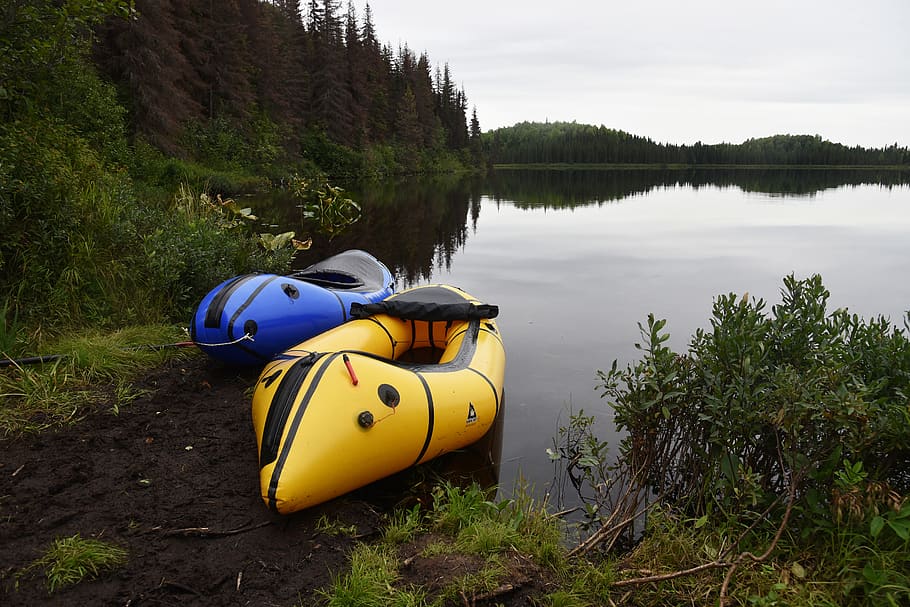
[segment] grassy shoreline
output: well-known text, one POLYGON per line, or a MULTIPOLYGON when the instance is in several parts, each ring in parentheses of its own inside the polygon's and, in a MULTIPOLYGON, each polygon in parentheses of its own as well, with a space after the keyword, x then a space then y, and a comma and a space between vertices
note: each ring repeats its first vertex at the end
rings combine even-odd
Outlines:
MULTIPOLYGON (((642 360, 624 370, 615 368, 601 376, 619 426, 657 442, 622 445, 626 457, 613 466, 604 461, 605 445, 580 416, 568 443, 562 441, 555 460, 572 467, 582 482, 614 496, 627 495, 638 477, 671 489, 677 498, 652 495, 643 502, 604 501, 590 513, 591 526, 577 546, 567 545, 569 527, 549 505, 517 487, 512 499, 496 501, 482 488, 439 483, 430 492, 432 500, 386 512, 377 532, 362 536, 345 520, 326 517, 316 524, 319 532, 351 540, 344 565, 331 569, 332 581, 298 604, 425 606, 486 604, 576 607, 610 604, 647 606, 684 603, 755 606, 897 605, 910 598, 910 500, 902 483, 907 383, 910 378, 910 343, 903 331, 880 318, 866 322, 842 310, 826 313, 827 292, 818 277, 803 281, 785 279, 784 302, 765 317, 761 301, 722 295, 714 305, 714 332, 695 335, 689 353, 675 354, 666 347, 665 322, 650 317, 642 329, 642 360), (770 459, 732 453, 735 446, 760 455, 764 438, 776 437, 778 454, 770 459), (441 571, 430 586, 413 585, 415 558, 429 570, 441 571), (640 521, 634 540, 621 549, 611 540, 633 520, 640 521), (717 451, 691 448, 720 440, 727 432, 730 446, 717 451), (680 441, 664 463, 660 444, 667 436, 680 441), (804 436, 829 436, 823 440, 805 442, 804 436), (674 462, 691 472, 677 476, 674 462), (730 465, 734 457, 751 464, 730 465), (726 390, 734 401, 717 397, 726 390)), ((177 327, 158 326, 83 335, 64 348, 66 360, 36 367, 13 366, 1 371, 5 440, 77 423, 99 408, 115 412, 138 396, 133 380, 164 362, 188 355, 183 349, 137 347, 180 339, 177 327)), ((38 559, 34 568, 56 566, 51 552, 38 559)))

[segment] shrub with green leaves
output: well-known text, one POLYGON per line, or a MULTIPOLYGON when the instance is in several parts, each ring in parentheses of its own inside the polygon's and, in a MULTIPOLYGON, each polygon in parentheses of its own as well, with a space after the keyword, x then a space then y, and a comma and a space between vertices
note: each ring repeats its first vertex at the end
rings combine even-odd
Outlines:
POLYGON ((344 190, 339 187, 330 185, 323 177, 311 178, 305 178, 295 174, 290 181, 291 190, 296 199, 302 200, 302 207, 303 217, 314 222, 318 231, 327 235, 330 239, 344 231, 347 227, 359 220, 361 215, 361 208, 359 204, 343 195, 344 190))
POLYGON ((255 271, 286 273, 295 252, 288 237, 281 248, 264 242, 254 230, 256 217, 251 214, 251 209, 241 208, 229 199, 221 200, 185 185, 180 187, 166 213, 158 215, 159 220, 140 240, 146 283, 155 308, 187 316, 195 304, 212 288, 225 279, 240 273, 255 271))
POLYGON ((828 293, 818 275, 800 281, 792 276, 785 277, 781 303, 766 314, 764 301, 730 294, 716 298, 709 330, 697 330, 685 354, 674 353, 666 345, 665 321, 650 316, 643 330, 642 359, 629 367, 601 373, 603 396, 609 398, 618 428, 629 431, 622 445, 623 455, 648 471, 648 482, 656 492, 687 504, 692 513, 760 511, 777 502, 782 508, 794 483, 801 513, 814 517, 837 505, 836 479, 846 461, 863 463, 862 489, 877 483, 901 494, 910 493, 910 413, 906 404, 910 388, 910 343, 903 329, 893 327, 887 318, 879 317, 867 321, 842 309, 826 312, 828 293))
POLYGON ((609 371, 600 373, 602 392, 614 410, 616 427, 625 431, 616 468, 651 491, 647 501, 666 504, 705 534, 719 533, 742 550, 764 551, 769 545, 795 557, 807 550, 814 558, 814 571, 835 601, 845 604, 895 604, 910 599, 910 576, 893 563, 906 560, 910 541, 910 346, 907 320, 901 329, 882 316, 865 320, 845 309, 827 310, 829 294, 818 275, 801 280, 785 277, 781 303, 771 307, 770 315, 763 300, 729 294, 716 298, 709 328, 697 330, 684 354, 667 347, 666 322, 650 315, 642 330, 641 359, 621 370, 615 361, 609 371))

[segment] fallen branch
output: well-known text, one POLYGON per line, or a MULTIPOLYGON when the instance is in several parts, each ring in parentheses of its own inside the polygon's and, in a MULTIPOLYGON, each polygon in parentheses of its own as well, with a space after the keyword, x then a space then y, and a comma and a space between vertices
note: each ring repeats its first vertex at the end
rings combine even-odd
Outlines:
POLYGON ((272 521, 265 521, 258 524, 225 531, 213 530, 207 527, 201 527, 187 528, 164 531, 163 535, 167 536, 202 537, 222 537, 240 534, 270 525, 272 521))
POLYGON ((638 473, 633 474, 631 479, 626 485, 617 503, 621 504, 625 507, 614 509, 608 518, 598 530, 570 551, 567 557, 572 558, 580 554, 586 554, 609 537, 610 548, 624 529, 633 523, 653 506, 661 501, 662 495, 652 501, 636 511, 633 510, 638 507, 642 487, 637 477, 641 474, 644 469, 640 469, 638 473), (634 511, 632 515, 618 523, 613 523, 622 513, 629 513, 629 509, 634 511))
POLYGON ((464 607, 475 607, 478 600, 479 601, 485 601, 496 598, 520 588, 520 585, 506 583, 490 591, 479 594, 472 594, 470 601, 468 599, 467 594, 463 591, 459 591, 464 607))
POLYGON ((488 600, 498 597, 518 589, 521 585, 514 585, 510 583, 505 583, 497 588, 488 592, 476 595, 473 596, 472 602, 488 600))
POLYGON ((747 551, 740 553, 726 574, 720 590, 719 599, 719 607, 723 607, 726 603, 726 595, 733 573, 741 562, 747 559, 747 558, 756 563, 762 562, 768 558, 775 548, 779 541, 787 525, 795 503, 796 486, 797 482, 794 474, 791 473, 788 500, 784 515, 780 524, 771 543, 765 552, 760 556, 756 556, 752 553, 747 551))
POLYGON ((746 560, 755 563, 759 563, 765 561, 775 549, 787 526, 796 500, 797 475, 791 473, 788 494, 788 500, 784 515, 771 542, 763 554, 757 556, 748 551, 743 551, 734 558, 730 559, 722 558, 732 552, 739 545, 746 533, 756 525, 758 520, 762 520, 779 501, 775 500, 751 526, 737 538, 735 542, 714 561, 683 570, 617 581, 613 583, 611 587, 623 587, 665 581, 694 574, 713 569, 728 568, 719 592, 718 605, 722 607, 726 606, 727 591, 734 572, 746 560))
POLYGON ((693 574, 712 569, 727 567, 734 563, 719 561, 713 561, 698 566, 683 570, 648 576, 617 581, 612 583, 612 587, 621 587, 644 584, 669 580, 693 574))

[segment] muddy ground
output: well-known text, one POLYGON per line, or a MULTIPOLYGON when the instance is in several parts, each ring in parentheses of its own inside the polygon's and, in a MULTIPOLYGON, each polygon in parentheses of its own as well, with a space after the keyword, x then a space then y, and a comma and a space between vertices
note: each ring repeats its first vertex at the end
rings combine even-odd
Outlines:
MULTIPOLYGON (((0 605, 160 606, 169 605, 244 605, 267 606, 320 605, 318 590, 327 588, 334 577, 347 571, 347 555, 357 541, 377 541, 386 514, 398 505, 407 506, 427 498, 422 480, 458 467, 472 468, 457 456, 430 464, 434 469, 413 469, 317 507, 289 516, 272 515, 259 496, 256 441, 249 414, 250 392, 257 374, 229 369, 200 355, 190 359, 172 362, 144 377, 136 386, 152 391, 113 414, 107 405, 71 427, 33 437, 0 440, 0 605), (55 539, 77 535, 109 541, 129 550, 126 566, 50 595, 43 575, 35 569, 22 573, 55 539), (316 528, 321 517, 344 526, 356 526, 356 534, 333 535, 316 528)), ((491 598, 466 594, 453 605, 529 605, 548 588, 533 564, 515 557, 510 578, 491 598)), ((470 558, 450 556, 433 559, 413 558, 402 569, 399 584, 418 584, 431 592, 451 577, 477 568, 470 558)), ((418 555, 420 543, 400 547, 404 557, 418 555)))

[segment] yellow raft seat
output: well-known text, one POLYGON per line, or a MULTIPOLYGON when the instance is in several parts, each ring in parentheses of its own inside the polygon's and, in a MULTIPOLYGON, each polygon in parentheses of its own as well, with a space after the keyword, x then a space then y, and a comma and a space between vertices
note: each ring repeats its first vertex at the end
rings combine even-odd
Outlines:
POLYGON ((395 473, 478 441, 493 425, 502 403, 505 350, 494 319, 499 308, 482 303, 454 286, 430 285, 406 290, 379 303, 350 305, 353 320, 297 345, 266 366, 257 381, 253 397, 252 416, 259 447, 260 481, 263 500, 274 512, 289 513, 313 506, 395 473))

